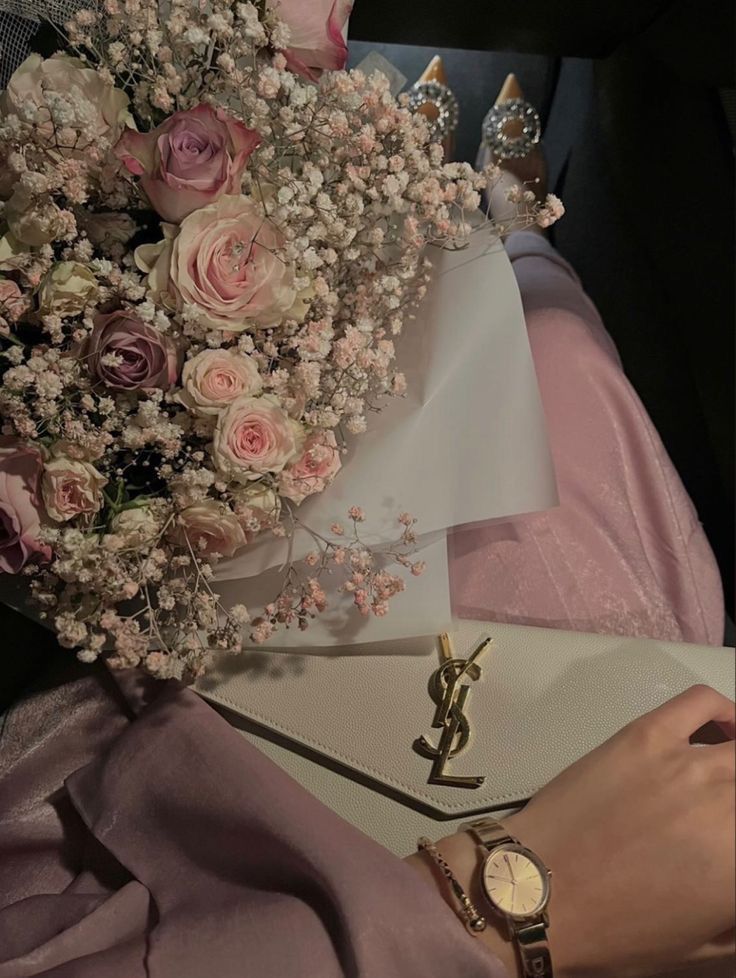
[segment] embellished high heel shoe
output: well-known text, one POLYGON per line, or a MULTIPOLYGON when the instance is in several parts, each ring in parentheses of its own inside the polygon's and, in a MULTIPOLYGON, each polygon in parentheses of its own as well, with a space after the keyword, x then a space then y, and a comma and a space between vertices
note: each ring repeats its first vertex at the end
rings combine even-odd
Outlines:
POLYGON ((483 140, 497 161, 512 159, 522 159, 528 156, 541 139, 541 123, 538 113, 531 104, 524 99, 522 90, 514 73, 509 73, 494 104, 485 117, 482 124, 483 140))
POLYGON ((459 104, 457 98, 449 87, 443 62, 440 56, 436 55, 432 59, 420 77, 409 90, 409 108, 413 111, 422 113, 429 120, 431 135, 434 140, 442 143, 445 151, 445 159, 451 158, 454 141, 454 136, 459 120, 459 104))
POLYGON ((507 75, 495 102, 482 122, 482 138, 476 164, 479 170, 490 164, 496 164, 498 176, 489 186, 486 195, 488 209, 500 226, 513 227, 520 220, 530 220, 529 229, 541 231, 539 224, 534 221, 534 215, 547 198, 547 168, 541 145, 541 122, 535 108, 524 99, 523 91, 514 73, 507 75))

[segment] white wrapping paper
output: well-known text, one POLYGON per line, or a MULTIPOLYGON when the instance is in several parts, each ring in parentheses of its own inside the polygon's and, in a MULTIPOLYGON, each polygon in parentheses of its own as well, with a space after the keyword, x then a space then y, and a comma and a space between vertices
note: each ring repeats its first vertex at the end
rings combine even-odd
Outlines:
MULTIPOLYGON (((407 375, 409 391, 405 399, 390 399, 382 412, 369 418, 369 432, 354 439, 337 479, 325 492, 306 501, 298 512, 303 522, 326 537, 334 520, 346 522, 346 511, 352 504, 365 508, 364 540, 378 548, 398 539, 397 514, 409 510, 418 520, 418 550, 415 559, 427 561, 427 571, 419 578, 409 578, 405 592, 394 598, 386 618, 361 618, 348 595, 339 594, 339 575, 322 578, 330 606, 304 632, 279 630, 268 646, 311 650, 376 642, 435 634, 451 626, 446 531, 453 526, 547 509, 558 502, 542 409, 516 281, 504 248, 485 231, 478 231, 468 249, 460 252, 435 251, 433 285, 417 317, 397 343, 398 363, 407 375)), ((255 613, 279 591, 289 544, 266 534, 256 543, 217 567, 216 588, 226 607, 242 602, 255 613)), ((36 609, 25 600, 25 582, 0 574, 0 600, 35 618, 36 609)), ((293 542, 293 556, 298 559, 315 547, 309 535, 301 531, 293 542)))
MULTIPOLYGON (((406 509, 418 519, 420 558, 427 561, 428 570, 421 578, 409 580, 406 592, 394 599, 387 617, 362 619, 350 607, 350 597, 337 594, 338 576, 323 581, 331 606, 305 633, 280 631, 270 644, 280 647, 318 647, 396 639, 441 631, 451 622, 445 532, 449 527, 546 509, 557 504, 556 486, 539 393, 515 277, 502 245, 485 231, 477 231, 469 248, 458 252, 434 250, 435 271, 431 290, 417 317, 397 343, 397 359, 409 382, 406 398, 390 400, 383 411, 369 419, 369 432, 354 439, 337 479, 325 492, 306 501, 299 510, 300 520, 321 535, 330 537, 329 525, 336 520, 345 521, 346 510, 354 504, 366 510, 363 539, 377 548, 398 538, 396 516, 406 509)), ((279 590, 280 570, 286 559, 288 544, 269 535, 218 567, 217 580, 226 605, 241 601, 255 610, 279 590)), ((292 556, 298 559, 315 547, 308 534, 300 530, 292 544, 292 556)))

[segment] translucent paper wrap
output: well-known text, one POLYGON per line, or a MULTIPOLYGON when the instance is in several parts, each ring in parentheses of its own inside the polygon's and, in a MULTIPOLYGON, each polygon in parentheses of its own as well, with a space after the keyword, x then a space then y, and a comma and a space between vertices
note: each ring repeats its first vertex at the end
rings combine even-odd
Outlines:
MULTIPOLYGON (((451 620, 446 542, 448 528, 551 508, 558 501, 544 418, 516 280, 502 244, 480 228, 465 251, 433 251, 434 278, 417 318, 397 341, 398 365, 409 381, 407 397, 389 401, 381 413, 370 417, 368 432, 354 439, 336 481, 324 492, 307 500, 299 509, 299 520, 320 535, 331 538, 330 524, 344 519, 349 506, 361 506, 368 516, 360 534, 368 544, 381 549, 398 538, 396 515, 409 510, 418 520, 419 558, 428 562, 424 576, 410 581, 385 618, 361 618, 351 606, 350 596, 338 593, 339 575, 322 578, 330 607, 311 624, 307 633, 280 630, 269 644, 279 647, 325 647, 434 634, 449 626, 451 620)), ((300 529, 291 543, 266 535, 232 559, 217 565, 217 588, 226 606, 240 601, 254 610, 278 593, 285 563, 315 549, 311 535, 300 529)))

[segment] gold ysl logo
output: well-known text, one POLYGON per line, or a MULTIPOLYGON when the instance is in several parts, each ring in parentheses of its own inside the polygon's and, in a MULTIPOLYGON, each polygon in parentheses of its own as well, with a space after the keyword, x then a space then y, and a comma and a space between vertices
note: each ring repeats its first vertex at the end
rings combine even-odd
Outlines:
POLYGON ((481 671, 477 661, 493 640, 487 636, 466 660, 454 657, 449 636, 444 633, 440 638, 443 663, 430 680, 429 693, 437 708, 432 724, 433 728, 440 728, 442 732, 436 747, 422 734, 414 743, 414 750, 434 763, 427 783, 474 789, 481 786, 485 780, 484 776, 472 777, 445 774, 446 763, 465 749, 470 738, 470 727, 464 708, 471 687, 461 682, 466 676, 474 681, 480 679, 481 671))

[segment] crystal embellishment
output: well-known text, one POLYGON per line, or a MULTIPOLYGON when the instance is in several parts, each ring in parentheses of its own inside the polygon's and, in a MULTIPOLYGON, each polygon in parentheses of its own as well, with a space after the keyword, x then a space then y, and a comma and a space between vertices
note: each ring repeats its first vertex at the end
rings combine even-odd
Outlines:
POLYGON ((492 107, 483 120, 482 131, 484 142, 498 159, 520 159, 526 157, 535 145, 539 142, 541 134, 541 125, 539 115, 532 105, 521 99, 510 99, 492 107), (519 135, 513 136, 508 133, 507 128, 513 122, 521 123, 521 131, 519 135))
POLYGON ((435 139, 442 139, 457 128, 459 117, 459 104, 457 98, 449 87, 439 82, 433 81, 415 83, 410 90, 408 106, 413 113, 425 105, 433 105, 437 112, 437 119, 428 119, 431 137, 435 139))

